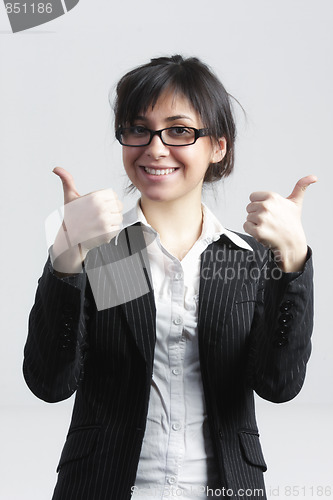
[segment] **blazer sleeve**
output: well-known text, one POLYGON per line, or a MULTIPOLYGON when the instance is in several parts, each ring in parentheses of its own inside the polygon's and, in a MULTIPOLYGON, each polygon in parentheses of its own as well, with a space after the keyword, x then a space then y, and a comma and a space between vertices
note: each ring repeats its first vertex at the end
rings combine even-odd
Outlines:
POLYGON ((285 402, 295 397, 300 391, 304 381, 306 372, 306 367, 311 351, 311 337, 313 326, 313 270, 311 249, 308 249, 307 260, 303 271, 296 273, 282 273, 272 258, 263 266, 258 290, 254 321, 250 337, 250 361, 249 368, 253 389, 263 398, 273 402, 285 402))
POLYGON ((54 273, 49 259, 45 266, 42 276, 39 280, 34 304, 29 317, 29 327, 28 336, 24 350, 23 372, 27 385, 36 396, 48 402, 56 402, 68 398, 75 392, 83 375, 84 360, 86 352, 86 323, 84 311, 85 304, 86 274, 83 272, 72 277, 58 278, 54 273))

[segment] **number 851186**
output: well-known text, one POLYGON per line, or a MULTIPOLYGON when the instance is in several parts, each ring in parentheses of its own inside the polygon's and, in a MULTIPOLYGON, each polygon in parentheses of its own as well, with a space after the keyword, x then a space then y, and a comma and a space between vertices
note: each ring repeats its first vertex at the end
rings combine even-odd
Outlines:
POLYGON ((52 3, 42 4, 44 3, 26 3, 17 2, 13 3, 7 3, 5 4, 6 10, 8 14, 17 13, 31 13, 33 14, 38 13, 42 14, 43 13, 52 13, 52 3))

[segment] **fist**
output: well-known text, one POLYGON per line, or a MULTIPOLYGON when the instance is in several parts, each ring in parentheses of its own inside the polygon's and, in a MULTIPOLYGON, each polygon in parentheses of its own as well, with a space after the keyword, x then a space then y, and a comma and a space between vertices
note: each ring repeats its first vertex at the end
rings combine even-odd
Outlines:
POLYGON ((317 181, 316 176, 310 175, 299 180, 296 184, 291 194, 285 198, 274 192, 255 192, 250 195, 250 203, 246 209, 248 213, 247 219, 243 226, 244 230, 273 251, 276 261, 283 271, 288 272, 300 271, 304 265, 307 253, 307 244, 301 221, 301 215, 304 196, 306 188, 311 184, 317 181))
POLYGON ((81 196, 76 189, 72 175, 63 168, 57 167, 52 171, 61 178, 64 196, 64 219, 53 246, 53 256, 54 260, 66 252, 66 263, 65 267, 72 269, 73 266, 68 265, 68 259, 73 262, 78 260, 78 250, 80 254, 80 261, 84 260, 88 251, 110 241, 119 231, 122 220, 122 213, 123 205, 113 190, 107 189, 94 192, 81 196))

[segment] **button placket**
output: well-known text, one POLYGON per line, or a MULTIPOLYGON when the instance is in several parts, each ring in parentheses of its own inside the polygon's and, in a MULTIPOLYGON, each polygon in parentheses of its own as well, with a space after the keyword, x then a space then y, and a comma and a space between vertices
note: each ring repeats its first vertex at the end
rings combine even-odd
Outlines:
POLYGON ((182 341, 182 337, 184 317, 184 275, 180 262, 175 259, 174 264, 175 267, 171 283, 172 317, 169 340, 169 364, 171 376, 170 379, 170 421, 169 440, 167 460, 165 471, 167 484, 172 485, 176 485, 178 480, 178 469, 183 457, 184 450, 183 437, 183 433, 179 432, 182 428, 182 423, 185 417, 185 408, 183 378, 178 376, 183 372, 183 362, 186 343, 182 341))

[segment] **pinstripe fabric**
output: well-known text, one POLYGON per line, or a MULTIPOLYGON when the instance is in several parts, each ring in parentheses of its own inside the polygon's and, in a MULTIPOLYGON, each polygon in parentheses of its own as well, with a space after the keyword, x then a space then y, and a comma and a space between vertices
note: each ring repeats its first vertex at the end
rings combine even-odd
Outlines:
MULTIPOLYGON (((28 338, 25 349, 24 375, 31 390, 39 397, 50 402, 63 400, 77 390, 72 420, 58 468, 59 474, 53 500, 128 500, 135 477, 146 423, 155 339, 155 309, 153 292, 150 287, 149 267, 140 230, 132 242, 123 237, 116 247, 111 242, 90 253, 86 263, 87 270, 94 269, 102 255, 106 263, 128 256, 129 242, 132 252, 141 252, 149 291, 137 298, 110 308, 97 311, 91 289, 85 273, 61 280, 55 277, 47 263, 37 291, 35 304, 30 315, 28 338)), ((260 445, 254 409, 253 390, 266 399, 276 402, 286 401, 296 396, 303 384, 307 360, 310 354, 313 310, 312 287, 312 269, 310 253, 303 273, 280 274, 268 251, 249 236, 241 236, 253 247, 254 252, 241 249, 223 235, 219 240, 209 246, 202 256, 198 321, 200 361, 209 423, 220 475, 221 487, 232 489, 236 499, 238 489, 264 488, 263 475, 266 466, 260 445)), ((131 288, 135 286, 137 273, 134 269, 119 286, 131 288)), ((252 498, 266 498, 254 493, 252 498)))

